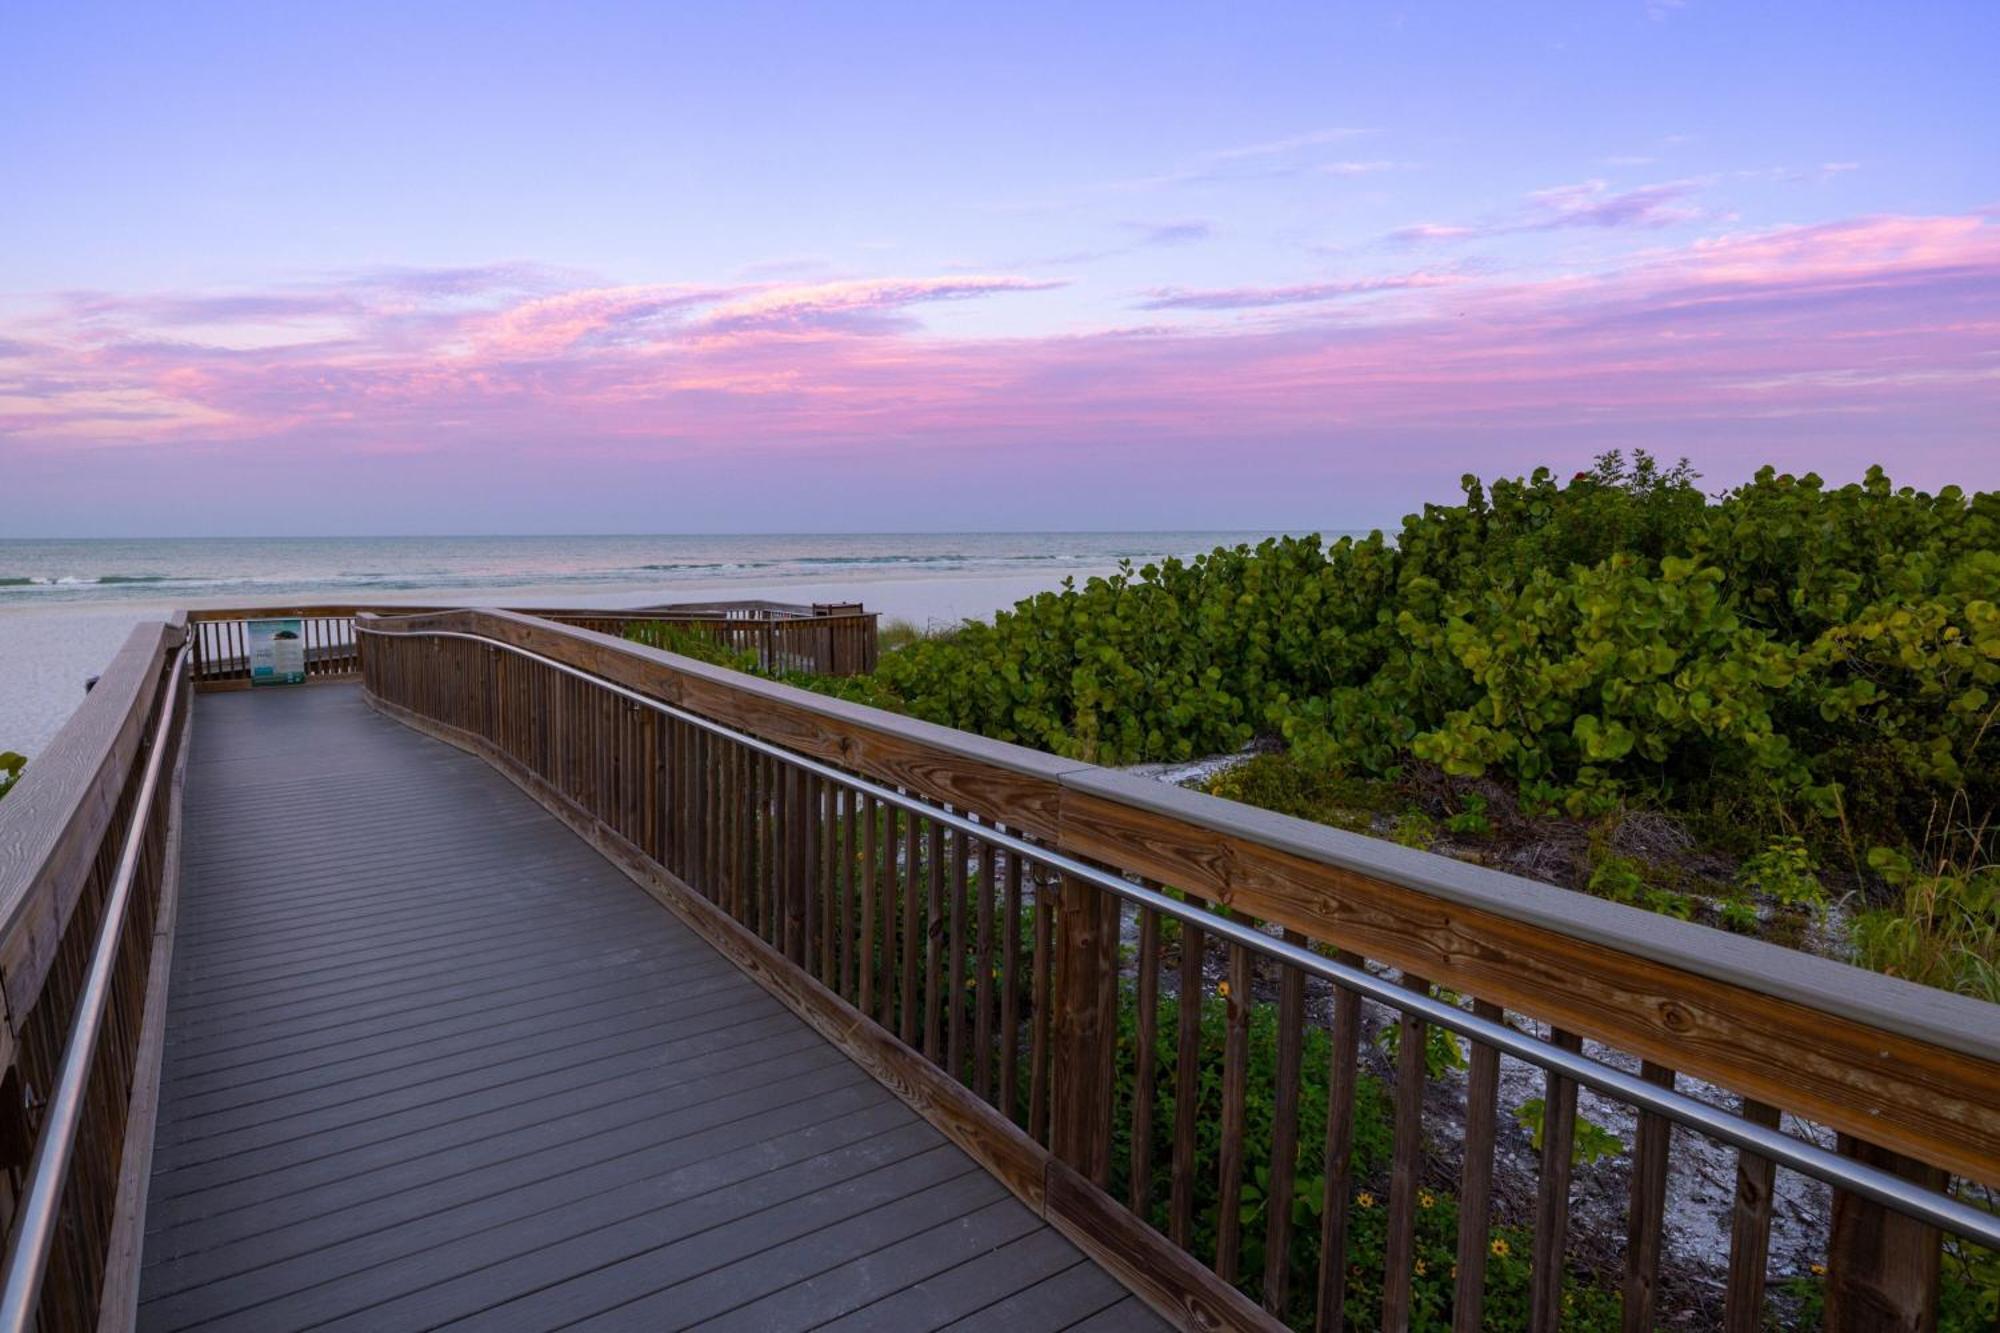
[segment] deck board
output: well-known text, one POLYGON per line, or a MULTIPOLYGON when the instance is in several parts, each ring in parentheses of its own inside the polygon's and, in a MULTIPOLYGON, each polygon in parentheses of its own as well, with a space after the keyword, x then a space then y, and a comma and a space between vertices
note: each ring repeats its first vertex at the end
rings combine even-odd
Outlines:
POLYGON ((141 1330, 718 1327, 922 1329, 958 1321, 1024 1330, 1057 1329, 1115 1312, 1158 1326, 1120 1287, 922 1120, 487 765, 371 712, 350 685, 200 696, 187 781, 185 854, 139 1312, 141 1330))

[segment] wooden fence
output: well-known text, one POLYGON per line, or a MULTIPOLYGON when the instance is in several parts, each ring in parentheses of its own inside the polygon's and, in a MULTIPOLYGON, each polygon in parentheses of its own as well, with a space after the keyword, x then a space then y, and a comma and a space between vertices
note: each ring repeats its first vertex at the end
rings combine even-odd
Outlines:
POLYGON ((5 1023, 0 1032, 0 1214, 7 1223, 6 1290, 0 1301, 0 1326, 75 1331, 97 1327, 101 1308, 116 1328, 134 1309, 144 1181, 148 1173, 174 888, 178 876, 177 809, 189 702, 187 626, 178 618, 137 627, 66 725, 32 763, 0 808, 0 993, 5 995, 5 1023))
POLYGON ((1696 1134, 1735 1150, 1724 1326, 1759 1329, 1773 1310, 1764 1287, 1777 1172, 1798 1171, 1834 1185, 1823 1291, 1829 1329, 1921 1328, 1934 1319, 1941 1247, 2000 1244, 2000 1220, 1946 1193, 1948 1180, 2000 1183, 2000 1029, 1991 1006, 1537 883, 719 670, 612 637, 509 612, 464 611, 359 623, 365 688, 379 709, 492 761, 934 1122, 1034 1208, 1184 1326, 1408 1327, 1420 1300, 1464 1331, 1483 1327, 1498 1265, 1494 1169, 1502 1057, 1531 1067, 1544 1095, 1523 1322, 1535 1331, 1560 1328, 1570 1295, 1572 1152, 1580 1086, 1633 1108, 1638 1123, 1618 1273, 1625 1329, 1651 1329, 1660 1315, 1668 1170, 1696 1134), (1363 1179, 1354 1149, 1365 1087, 1364 1029, 1379 1021, 1394 1032, 1387 1167, 1363 1179), (1469 1059, 1464 1109, 1438 1113, 1428 1097, 1433 1028, 1455 1035, 1469 1059), (1460 1225, 1442 1284, 1418 1225, 1441 1189, 1456 1193, 1460 1225), (1786 1114, 1839 1137, 1833 1148, 1781 1127, 1786 1114), (1326 1107, 1319 1141, 1301 1141, 1305 1103, 1326 1107), (1460 1151, 1427 1158, 1426 1120, 1460 1151))
MULTIPOLYGON (((707 635, 732 651, 753 655, 760 669, 819 675, 848 675, 872 673, 877 663, 877 615, 856 605, 802 606, 760 601, 687 604, 637 611, 543 608, 523 612, 561 623, 619 636, 664 628, 707 635)), ((199 610, 187 614, 194 641, 194 681, 200 690, 248 688, 250 681, 248 621, 255 619, 296 618, 302 621, 308 679, 352 677, 360 670, 353 623, 362 612, 392 615, 444 610, 439 607, 309 605, 292 607, 199 610)))

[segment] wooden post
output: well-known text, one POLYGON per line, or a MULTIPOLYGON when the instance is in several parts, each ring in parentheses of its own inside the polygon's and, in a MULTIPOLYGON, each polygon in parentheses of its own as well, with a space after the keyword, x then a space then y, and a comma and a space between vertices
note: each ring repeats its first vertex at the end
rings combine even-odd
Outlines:
POLYGON ((1115 976, 1115 932, 1107 932, 1107 895, 1096 886, 1065 876, 1059 882, 1054 951, 1053 1080, 1050 1148, 1053 1154, 1088 1179, 1101 1179, 1109 1167, 1111 1081, 1105 1077, 1115 1030, 1101 1002, 1108 972, 1115 976))
MULTIPOLYGON (((1829 1333, 1929 1333, 1937 1328, 1941 1237, 1936 1229, 1861 1196, 1835 1190, 1826 1283, 1825 1326, 1829 1333)), ((1947 1179, 1942 1171, 1842 1134, 1837 1142, 1840 1153, 1932 1188, 1943 1190, 1947 1179)))

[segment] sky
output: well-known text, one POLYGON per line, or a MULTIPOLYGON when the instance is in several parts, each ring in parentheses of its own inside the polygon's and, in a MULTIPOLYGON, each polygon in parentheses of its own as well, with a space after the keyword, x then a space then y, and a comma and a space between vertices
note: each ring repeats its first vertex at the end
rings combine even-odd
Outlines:
POLYGON ((1876 462, 1915 486, 2000 487, 2000 119, 1991 80, 2000 5, 1603 0, 1562 4, 1062 5, 383 5, 14 5, 0 21, 0 536, 439 533, 1364 528, 1456 494, 1459 476, 1576 469, 1612 447, 1689 458, 1716 490, 1767 464, 1847 482, 1876 462))

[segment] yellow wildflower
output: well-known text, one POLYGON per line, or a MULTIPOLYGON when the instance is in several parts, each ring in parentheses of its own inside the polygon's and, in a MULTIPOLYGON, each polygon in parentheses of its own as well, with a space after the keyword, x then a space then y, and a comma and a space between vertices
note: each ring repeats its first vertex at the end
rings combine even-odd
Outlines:
POLYGON ((1428 1191, 1419 1191, 1418 1201, 1420 1208, 1428 1210, 1434 1207, 1435 1203, 1435 1196, 1428 1191))
POLYGON ((1508 1244, 1504 1238, 1495 1237, 1491 1242, 1490 1251, 1495 1257, 1506 1257, 1510 1252, 1508 1244))
POLYGON ((1230 993, 1230 987, 1228 981, 1224 980, 1217 983, 1217 995, 1226 999, 1230 993))
POLYGON ((1375 1201, 1371 1192, 1363 1191, 1357 1195, 1356 1201, 1359 1207, 1366 1208, 1371 1208, 1375 1201))
POLYGON ((1818 1263, 1810 1263, 1809 1268, 1811 1273, 1816 1276, 1824 1276, 1827 1270, 1825 1265, 1818 1263))
POLYGON ((1420 1277, 1426 1275, 1427 1271, 1425 1260, 1419 1259, 1415 1261, 1414 1270, 1415 1274, 1420 1277))

